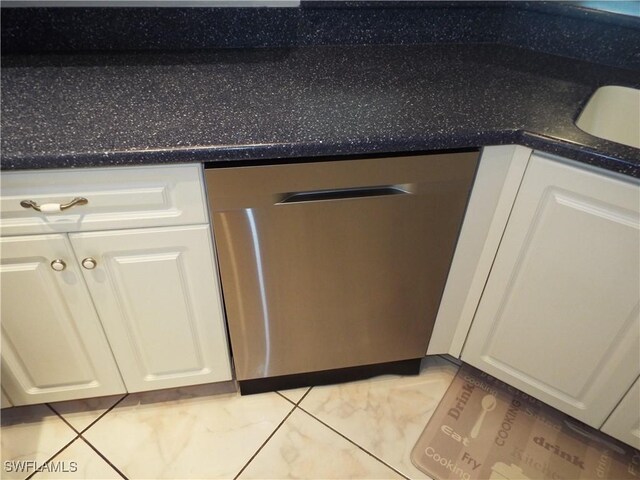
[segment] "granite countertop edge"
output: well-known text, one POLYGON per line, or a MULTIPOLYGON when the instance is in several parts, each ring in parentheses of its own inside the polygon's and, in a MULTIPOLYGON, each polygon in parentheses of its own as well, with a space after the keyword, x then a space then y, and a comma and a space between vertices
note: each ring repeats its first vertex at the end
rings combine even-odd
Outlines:
POLYGON ((2 78, 3 115, 1 171, 194 163, 221 166, 361 156, 480 148, 486 146, 515 144, 640 179, 640 149, 596 138, 578 129, 573 122, 588 98, 600 85, 615 84, 639 87, 637 71, 618 69, 500 45, 444 45, 392 46, 345 46, 219 51, 186 55, 176 53, 145 55, 72 57, 23 59, 5 69, 2 78))
POLYGON ((353 156, 409 154, 453 150, 478 149, 484 147, 502 145, 518 145, 635 178, 640 178, 640 163, 620 157, 619 150, 640 156, 640 151, 623 145, 611 143, 610 149, 595 149, 590 146, 545 136, 537 132, 524 130, 506 130, 504 131, 482 132, 462 138, 456 137, 418 140, 397 138, 390 140, 333 143, 325 142, 314 142, 235 145, 216 145, 194 148, 146 149, 140 150, 56 153, 13 157, 4 155, 0 161, 0 171, 21 171, 28 170, 92 168, 199 163, 205 164, 209 167, 230 166, 234 164, 284 162, 307 158, 320 160, 325 159, 349 158, 353 156))

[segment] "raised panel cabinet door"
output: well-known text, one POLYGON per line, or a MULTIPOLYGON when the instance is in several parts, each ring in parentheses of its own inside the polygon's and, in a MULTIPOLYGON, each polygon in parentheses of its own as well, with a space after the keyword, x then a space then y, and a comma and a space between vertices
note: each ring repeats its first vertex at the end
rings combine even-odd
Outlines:
POLYGON ((0 274, 1 278, 2 380, 2 386, 14 405, 32 404, 123 393, 125 389, 68 240, 64 234, 0 238, 1 254, 0 274))
POLYGON ((601 430, 615 438, 640 450, 640 377, 639 377, 606 421, 601 430))
POLYGON ((85 278, 121 371, 127 390, 131 392, 229 380, 231 375, 221 298, 208 225, 81 233, 70 235, 85 278))
POLYGON ((639 298, 640 294, 640 246, 639 225, 640 191, 636 180, 615 178, 535 154, 529 163, 462 354, 463 360, 598 429, 640 372, 639 298))

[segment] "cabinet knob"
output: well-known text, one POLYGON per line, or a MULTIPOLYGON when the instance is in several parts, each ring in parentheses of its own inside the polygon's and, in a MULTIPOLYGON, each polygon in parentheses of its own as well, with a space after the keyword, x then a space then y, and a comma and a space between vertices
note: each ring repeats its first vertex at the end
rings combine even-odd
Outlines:
POLYGON ((52 269, 56 271, 61 271, 65 270, 66 266, 66 263, 61 259, 55 259, 50 264, 52 269))
POLYGON ((97 261, 93 258, 89 257, 84 259, 83 259, 81 263, 84 268, 89 270, 94 269, 97 265, 97 261))

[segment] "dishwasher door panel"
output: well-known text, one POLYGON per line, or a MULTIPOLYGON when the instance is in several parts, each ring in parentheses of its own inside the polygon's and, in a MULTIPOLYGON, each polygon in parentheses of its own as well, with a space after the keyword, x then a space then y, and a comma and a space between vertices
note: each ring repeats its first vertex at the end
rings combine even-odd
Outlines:
POLYGON ((244 380, 419 358, 425 354, 452 257, 477 160, 476 153, 410 157, 210 170, 206 171, 225 300, 237 377, 244 380), (252 202, 251 181, 256 183, 252 202), (243 189, 241 174, 248 183, 243 189))

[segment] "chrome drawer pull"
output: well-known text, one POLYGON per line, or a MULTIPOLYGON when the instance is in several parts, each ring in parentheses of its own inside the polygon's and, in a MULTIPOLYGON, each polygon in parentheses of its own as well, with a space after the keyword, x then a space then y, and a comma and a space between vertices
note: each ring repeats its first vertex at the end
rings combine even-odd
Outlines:
POLYGON ((47 213, 52 212, 56 212, 65 210, 77 205, 85 205, 89 202, 86 198, 82 197, 77 197, 65 204, 48 203, 48 204, 39 205, 32 200, 24 200, 20 202, 20 205, 25 208, 32 208, 37 211, 47 213))

